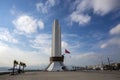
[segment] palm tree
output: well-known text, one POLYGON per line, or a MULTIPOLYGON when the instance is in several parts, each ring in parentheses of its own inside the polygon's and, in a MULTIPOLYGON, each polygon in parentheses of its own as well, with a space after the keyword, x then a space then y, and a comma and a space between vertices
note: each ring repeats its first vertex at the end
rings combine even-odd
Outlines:
POLYGON ((23 63, 21 61, 19 64, 19 68, 18 73, 21 73, 21 67, 23 63))
POLYGON ((14 60, 13 63, 13 74, 14 76, 15 68, 18 64, 18 61, 14 60))
POLYGON ((24 73, 24 69, 26 66, 26 64, 22 62, 20 62, 19 67, 19 72, 20 70, 19 74, 21 71, 21 65, 23 67, 22 70, 24 73))
POLYGON ((24 62, 22 66, 23 66, 23 69, 22 69, 24 73, 24 67, 25 69, 26 65, 24 62))

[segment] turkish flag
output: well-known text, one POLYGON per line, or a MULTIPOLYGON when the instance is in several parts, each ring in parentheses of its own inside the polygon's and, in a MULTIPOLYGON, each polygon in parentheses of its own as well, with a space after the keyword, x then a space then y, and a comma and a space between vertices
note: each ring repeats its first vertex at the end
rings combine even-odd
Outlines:
POLYGON ((65 53, 71 54, 70 53, 67 49, 66 50, 65 48, 65 53))

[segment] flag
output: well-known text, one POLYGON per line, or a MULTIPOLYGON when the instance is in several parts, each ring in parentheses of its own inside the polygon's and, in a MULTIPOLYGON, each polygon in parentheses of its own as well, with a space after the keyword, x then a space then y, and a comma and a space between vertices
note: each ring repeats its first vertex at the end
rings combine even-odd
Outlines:
POLYGON ((65 48, 65 53, 71 54, 70 53, 67 49, 66 50, 65 48))

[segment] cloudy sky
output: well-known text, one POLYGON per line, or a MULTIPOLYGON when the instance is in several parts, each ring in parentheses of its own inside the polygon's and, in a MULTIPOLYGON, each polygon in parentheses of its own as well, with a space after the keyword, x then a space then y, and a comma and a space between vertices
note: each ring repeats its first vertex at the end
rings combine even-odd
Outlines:
POLYGON ((109 57, 112 63, 113 62, 120 62, 120 4, 120 0, 0 0, 0 67, 11 67, 12 65, 13 60, 16 60, 25 62, 29 66, 40 67, 44 65, 45 66, 49 63, 49 59, 51 52, 51 37, 53 20, 58 19, 61 26, 62 32, 62 53, 64 53, 64 49, 68 49, 71 53, 72 54, 66 54, 65 57, 65 64, 68 65, 72 65, 81 66, 90 65, 101 64, 102 60, 104 62, 102 63, 107 63, 107 57, 109 57))

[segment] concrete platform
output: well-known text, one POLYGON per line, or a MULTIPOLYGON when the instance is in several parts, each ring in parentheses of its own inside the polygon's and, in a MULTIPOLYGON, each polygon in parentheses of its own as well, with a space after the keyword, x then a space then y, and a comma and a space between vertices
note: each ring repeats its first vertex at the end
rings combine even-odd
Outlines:
POLYGON ((8 75, 0 75, 0 80, 120 80, 120 72, 109 72, 111 71, 105 72, 95 72, 89 71, 91 72, 84 72, 78 71, 76 72, 28 72, 21 74, 12 76, 7 74, 8 75))

